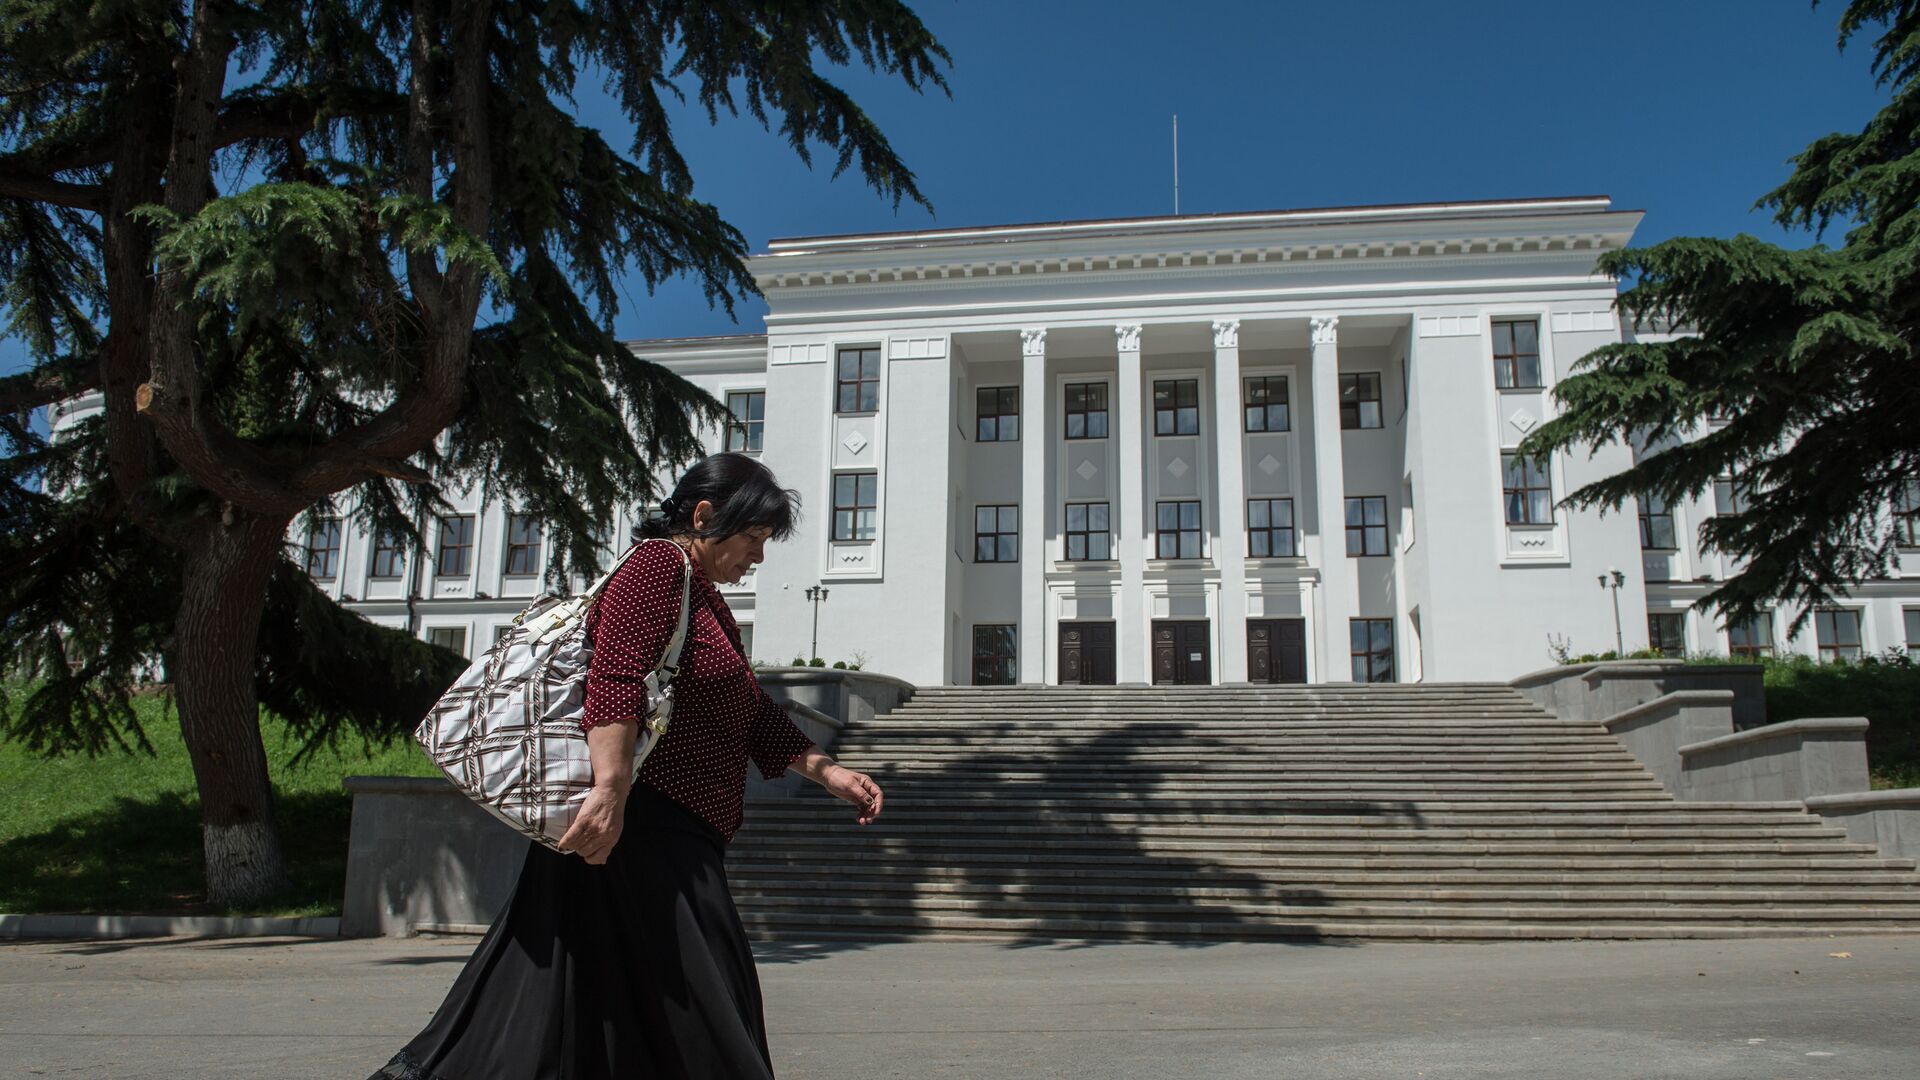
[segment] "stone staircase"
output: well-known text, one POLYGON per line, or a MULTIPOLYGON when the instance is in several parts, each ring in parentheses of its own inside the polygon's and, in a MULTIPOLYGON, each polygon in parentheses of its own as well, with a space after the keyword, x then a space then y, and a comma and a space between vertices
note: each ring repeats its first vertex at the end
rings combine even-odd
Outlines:
POLYGON ((1885 858, 1795 804, 1678 803, 1610 736, 1591 723, 1561 721, 1502 684, 1249 688, 926 688, 901 708, 845 731, 835 753, 880 780, 888 794, 883 820, 863 830, 844 807, 810 785, 793 798, 754 798, 727 860, 742 918, 756 936, 825 940, 912 937, 1235 939, 1356 937, 1466 939, 1714 937, 1920 931, 1920 879, 1913 860, 1885 858))

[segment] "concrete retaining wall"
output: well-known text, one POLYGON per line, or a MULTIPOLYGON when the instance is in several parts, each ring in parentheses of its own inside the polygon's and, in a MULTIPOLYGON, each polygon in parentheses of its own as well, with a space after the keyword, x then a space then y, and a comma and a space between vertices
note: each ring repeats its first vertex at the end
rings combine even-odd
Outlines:
POLYGON ((1601 722, 1638 761, 1647 766, 1668 790, 1681 798, 1687 798, 1679 748, 1732 733, 1731 710, 1735 696, 1728 691, 1677 691, 1622 710, 1601 722))
POLYGON ((419 924, 488 923, 510 895, 531 841, 486 813, 444 779, 358 776, 345 779, 353 804, 340 934, 344 936, 406 936, 419 924))
POLYGON ((1721 691, 1732 694, 1731 716, 1735 731, 1766 724, 1763 670, 1759 665, 1728 664, 1700 665, 1673 660, 1630 660, 1556 666, 1520 677, 1511 684, 1527 697, 1564 719, 1600 721, 1674 692, 1721 691))
POLYGON ((1806 800, 1808 809, 1845 828, 1851 841, 1876 844, 1883 854, 1894 857, 1920 858, 1920 789, 1909 788, 1811 797, 1806 800))
POLYGON ((1730 734, 1677 748, 1681 763, 1681 781, 1678 793, 1682 798, 1709 801, 1775 801, 1864 792, 1869 786, 1864 737, 1869 722, 1864 718, 1824 718, 1798 720, 1730 734))

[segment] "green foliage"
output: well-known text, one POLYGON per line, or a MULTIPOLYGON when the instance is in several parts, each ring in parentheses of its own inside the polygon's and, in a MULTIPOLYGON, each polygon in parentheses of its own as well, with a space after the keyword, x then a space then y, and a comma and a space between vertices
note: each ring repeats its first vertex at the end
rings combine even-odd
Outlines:
MULTIPOLYGON (((157 912, 218 913, 205 904, 197 789, 185 746, 161 696, 141 692, 130 703, 151 735, 152 753, 109 752, 107 758, 48 760, 23 746, 0 743, 0 910, 11 912, 157 912)), ((410 739, 299 755, 304 735, 269 714, 261 721, 276 788, 275 817, 286 842, 294 882, 286 894, 232 913, 331 915, 339 913, 351 802, 340 781, 355 774, 429 776, 438 774, 410 739)), ((17 702, 24 696, 17 685, 0 694, 17 702)))
POLYGON ((1777 722, 1812 717, 1866 716, 1870 724, 1866 739, 1874 788, 1920 786, 1920 666, 1909 662, 1903 652, 1855 663, 1821 663, 1802 655, 1764 660, 1768 721, 1777 722))
MULTIPOLYGON (((423 529, 451 491, 475 490, 543 518, 560 555, 548 567, 554 584, 591 569, 620 509, 658 497, 655 479, 699 455, 701 428, 724 421, 725 407, 683 378, 633 356, 613 335, 614 311, 629 289, 691 275, 722 308, 754 293, 743 236, 700 198, 669 126, 669 103, 694 99, 712 119, 741 112, 779 133, 803 159, 822 149, 891 203, 926 203, 912 174, 862 108, 827 78, 834 66, 863 65, 915 90, 944 91, 947 53, 899 0, 731 0, 630 5, 581 0, 414 5, 396 0, 302 0, 276 5, 0 0, 0 315, 31 350, 35 367, 0 382, 0 670, 36 682, 34 695, 0 704, 0 735, 46 753, 148 747, 150 735, 130 696, 170 646, 184 563, 210 531, 243 517, 277 524, 303 512, 349 514, 425 553, 423 529), (26 422, 29 409, 93 390, 103 391, 107 413, 49 446, 26 422), (622 148, 576 120, 572 96, 586 81, 606 87, 635 129, 622 148), (160 297, 176 296, 191 321, 184 376, 154 329, 177 310, 160 297), (137 415, 134 389, 147 382, 194 393, 137 415), (212 113, 175 106, 206 89, 212 113), (196 142, 183 134, 203 115, 212 121, 196 142)), ((402 730, 459 669, 451 656, 342 611, 284 563, 265 592, 256 687, 310 750, 402 730)))
POLYGON ((1822 231, 1838 220, 1852 224, 1841 246, 1788 250, 1744 235, 1729 239, 1685 238, 1603 256, 1599 269, 1631 281, 1618 305, 1641 328, 1682 328, 1690 337, 1611 345, 1589 354, 1555 390, 1562 413, 1532 433, 1520 450, 1535 457, 1630 436, 1643 451, 1634 467, 1571 492, 1569 505, 1617 509, 1646 493, 1673 502, 1705 493, 1717 478, 1735 476, 1750 494, 1746 512, 1714 516, 1701 527, 1702 547, 1741 559, 1745 567, 1702 599, 1730 619, 1748 618, 1779 598, 1823 604, 1853 582, 1883 573, 1893 552, 1887 503, 1920 473, 1920 410, 1913 396, 1920 325, 1920 65, 1920 0, 1852 0, 1840 20, 1841 45, 1870 28, 1876 31, 1872 68, 1892 100, 1860 133, 1825 135, 1796 157, 1793 175, 1761 201, 1784 227, 1822 231))

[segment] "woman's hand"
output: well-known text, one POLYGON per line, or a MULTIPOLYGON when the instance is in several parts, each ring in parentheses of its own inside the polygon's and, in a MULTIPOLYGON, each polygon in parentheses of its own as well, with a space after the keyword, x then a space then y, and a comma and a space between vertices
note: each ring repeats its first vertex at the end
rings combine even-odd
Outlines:
POLYGON ((856 807, 859 812, 858 823, 864 826, 872 823, 880 814, 885 799, 881 787, 867 775, 835 764, 828 766, 820 782, 828 792, 856 807))
POLYGON ((559 850, 578 854, 591 864, 604 864, 619 839, 623 827, 625 794, 609 786, 595 785, 585 798, 573 823, 559 842, 559 850))

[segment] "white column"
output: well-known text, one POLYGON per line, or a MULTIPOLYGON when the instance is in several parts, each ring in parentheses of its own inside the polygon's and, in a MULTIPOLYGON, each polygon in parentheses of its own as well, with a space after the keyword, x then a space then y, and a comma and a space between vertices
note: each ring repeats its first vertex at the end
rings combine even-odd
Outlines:
POLYGON ((1320 586, 1316 594, 1316 682, 1351 681, 1349 622, 1353 615, 1355 579, 1345 548, 1345 488, 1342 457, 1337 332, 1338 315, 1312 317, 1312 408, 1314 431, 1314 473, 1316 481, 1316 521, 1320 536, 1320 586))
POLYGON ((1144 600, 1144 566, 1149 509, 1144 505, 1144 429, 1142 395, 1141 325, 1123 324, 1115 327, 1118 360, 1116 374, 1119 498, 1111 518, 1115 533, 1121 580, 1116 631, 1117 659, 1117 683, 1150 683, 1147 646, 1149 631, 1144 600))
POLYGON ((1237 319, 1212 322, 1215 357, 1214 386, 1216 397, 1214 428, 1216 442, 1218 519, 1221 533, 1212 555, 1220 571, 1218 677, 1220 683, 1247 681, 1245 560, 1247 551, 1243 473, 1241 385, 1237 319))
POLYGON ((1048 434, 1045 373, 1045 329, 1021 330, 1022 374, 1020 389, 1021 492, 1019 508, 1021 600, 1017 647, 1020 683, 1048 683, 1045 572, 1047 557, 1046 523, 1049 517, 1045 463, 1048 434))

